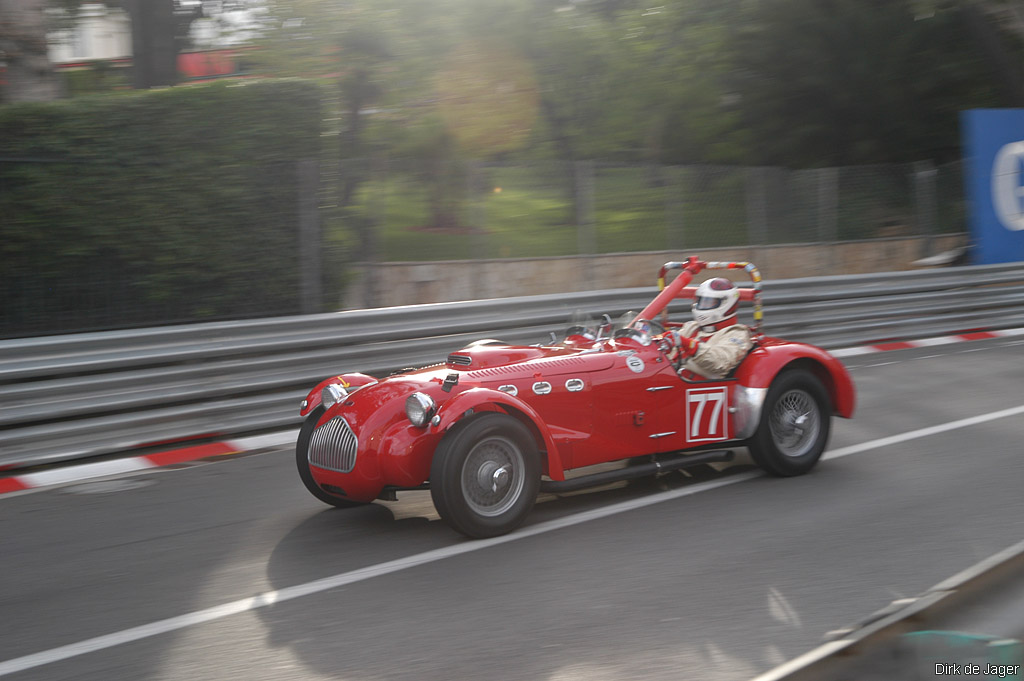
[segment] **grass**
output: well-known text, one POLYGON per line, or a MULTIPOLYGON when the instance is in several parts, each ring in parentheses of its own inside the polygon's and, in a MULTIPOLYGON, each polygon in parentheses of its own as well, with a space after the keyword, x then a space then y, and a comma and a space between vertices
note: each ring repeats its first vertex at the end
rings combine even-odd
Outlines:
MULTIPOLYGON (((430 188, 421 175, 395 172, 363 184, 358 199, 359 210, 379 226, 380 259, 387 261, 415 261, 552 256, 655 250, 679 250, 746 245, 759 240, 748 232, 748 201, 752 187, 749 169, 726 167, 661 168, 596 165, 591 179, 592 231, 577 227, 569 165, 553 162, 513 166, 488 166, 476 169, 474 192, 467 177, 457 177, 446 186, 452 217, 444 228, 438 228, 430 200, 430 188)), ((767 244, 817 240, 818 191, 813 177, 799 178, 782 173, 764 185, 766 232, 762 237, 767 244)), ((843 186, 837 203, 840 238, 858 238, 868 224, 877 224, 878 215, 904 211, 913 198, 902 195, 911 187, 884 177, 862 177, 853 191, 843 186)))

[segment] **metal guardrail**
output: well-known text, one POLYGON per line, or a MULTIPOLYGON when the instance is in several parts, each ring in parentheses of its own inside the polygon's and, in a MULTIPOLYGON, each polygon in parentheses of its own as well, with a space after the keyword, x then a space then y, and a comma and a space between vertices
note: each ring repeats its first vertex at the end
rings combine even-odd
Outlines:
POLYGON ((917 597, 898 600, 859 623, 827 635, 828 642, 757 677, 753 681, 915 681, 940 677, 1020 680, 1024 676, 1024 586, 1024 542, 1020 542, 943 581, 917 597))
MULTIPOLYGON (((113 453, 181 439, 236 436, 298 426, 298 405, 309 388, 328 375, 356 371, 378 375, 398 368, 433 364, 473 339, 492 337, 511 342, 538 343, 563 330, 571 313, 580 309, 596 318, 644 308, 657 291, 651 287, 374 309, 325 314, 81 334, 0 341, 0 468, 16 468, 113 453)), ((764 282, 765 333, 810 342, 828 348, 965 331, 1024 326, 1024 263, 959 268, 773 281, 764 282)), ((676 300, 670 311, 684 314, 689 304, 676 300)))

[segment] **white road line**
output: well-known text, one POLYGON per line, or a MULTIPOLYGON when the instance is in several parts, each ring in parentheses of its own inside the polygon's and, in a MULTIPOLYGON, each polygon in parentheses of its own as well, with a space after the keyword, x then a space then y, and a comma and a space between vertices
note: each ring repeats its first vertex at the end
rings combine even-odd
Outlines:
POLYGON ((759 477, 761 473, 752 471, 717 480, 659 493, 644 498, 626 501, 522 528, 514 533, 489 539, 465 542, 378 564, 298 585, 186 614, 13 659, 0 663, 0 676, 6 675, 122 644, 169 632, 301 597, 321 592, 463 554, 469 553, 617 514, 759 477))
POLYGON ((842 448, 828 452, 821 458, 825 460, 834 459, 907 441, 980 424, 999 419, 1024 413, 1024 405, 1019 406, 947 423, 936 426, 929 427, 842 448))
MULTIPOLYGON (((0 677, 89 653, 294 599, 473 552, 641 508, 761 477, 761 471, 749 471, 724 478, 621 502, 522 528, 511 534, 484 540, 469 541, 374 565, 221 605, 12 659, 0 663, 0 677)), ((850 446, 829 452, 822 458, 834 459, 903 442, 1024 413, 1024 404, 1016 407, 850 446)))

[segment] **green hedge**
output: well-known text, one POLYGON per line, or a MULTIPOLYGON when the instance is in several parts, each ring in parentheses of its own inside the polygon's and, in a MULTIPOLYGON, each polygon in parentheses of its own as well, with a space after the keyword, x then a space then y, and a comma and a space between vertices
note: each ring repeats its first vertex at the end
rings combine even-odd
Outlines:
POLYGON ((297 161, 320 156, 320 92, 315 85, 300 81, 253 81, 215 84, 81 98, 51 103, 0 106, 0 287, 3 297, 0 336, 25 335, 220 318, 292 313, 299 311, 298 202, 297 161))

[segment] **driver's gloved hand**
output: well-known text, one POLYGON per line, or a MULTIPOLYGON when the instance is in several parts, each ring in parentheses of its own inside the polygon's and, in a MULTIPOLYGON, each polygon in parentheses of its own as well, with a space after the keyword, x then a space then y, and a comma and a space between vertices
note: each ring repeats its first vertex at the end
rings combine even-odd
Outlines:
POLYGON ((668 356, 670 360, 674 360, 679 356, 680 338, 681 338, 677 332, 673 330, 666 330, 658 340, 659 348, 668 356))
POLYGON ((693 356, 699 349, 701 342, 693 338, 679 336, 679 351, 682 357, 685 358, 693 356))
POLYGON ((699 346, 698 341, 682 335, 676 330, 670 329, 664 333, 660 342, 661 348, 666 354, 671 361, 675 362, 693 355, 697 350, 699 346))

